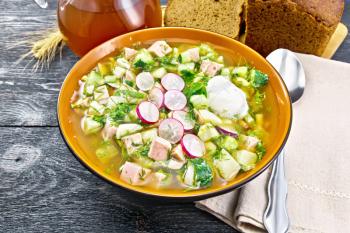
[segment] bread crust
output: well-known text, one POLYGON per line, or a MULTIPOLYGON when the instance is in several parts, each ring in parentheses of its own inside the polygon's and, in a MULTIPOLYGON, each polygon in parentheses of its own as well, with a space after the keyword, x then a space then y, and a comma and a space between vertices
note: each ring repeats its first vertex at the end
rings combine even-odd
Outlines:
POLYGON ((252 0, 248 0, 246 23, 247 27, 246 34, 245 43, 265 56, 274 50, 280 48, 286 48, 298 52, 313 54, 321 56, 337 26, 340 21, 344 4, 344 0, 252 0), (337 6, 330 6, 333 2, 337 2, 337 6), (328 11, 322 10, 328 7, 328 11), (331 13, 333 17, 328 17, 331 13), (321 4, 322 1, 322 6, 316 4, 321 4))
POLYGON ((301 9, 315 17, 315 19, 319 21, 325 25, 331 27, 338 24, 339 23, 343 13, 344 9, 344 4, 345 6, 344 0, 292 0, 292 2, 296 3, 300 9, 301 9))

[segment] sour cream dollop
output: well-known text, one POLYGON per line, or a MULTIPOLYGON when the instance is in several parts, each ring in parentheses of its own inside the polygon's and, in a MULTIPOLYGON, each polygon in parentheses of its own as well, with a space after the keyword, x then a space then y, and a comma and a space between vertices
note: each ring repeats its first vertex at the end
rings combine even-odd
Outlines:
POLYGON ((245 93, 226 78, 223 76, 216 76, 209 80, 206 90, 207 91, 209 107, 218 115, 224 118, 230 118, 228 119, 237 118, 241 118, 245 116, 248 112, 249 107, 247 102, 245 93))

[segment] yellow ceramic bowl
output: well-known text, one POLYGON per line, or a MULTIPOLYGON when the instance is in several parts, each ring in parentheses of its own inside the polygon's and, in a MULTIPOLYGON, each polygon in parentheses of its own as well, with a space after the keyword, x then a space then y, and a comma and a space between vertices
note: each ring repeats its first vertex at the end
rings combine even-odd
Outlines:
POLYGON ((290 98, 285 85, 281 78, 274 68, 261 56, 253 50, 237 41, 218 34, 196 29, 184 28, 155 28, 132 32, 112 39, 93 49, 76 63, 67 76, 62 86, 58 100, 58 107, 57 111, 59 124, 61 132, 67 144, 77 159, 91 171, 108 182, 135 192, 158 197, 164 197, 181 200, 197 200, 224 193, 242 186, 257 176, 267 168, 275 158, 286 142, 291 126, 292 111, 290 98), (239 175, 232 181, 223 186, 188 192, 169 190, 152 190, 141 187, 132 186, 122 181, 118 177, 105 173, 103 170, 93 158, 94 155, 85 154, 83 148, 89 146, 79 143, 79 138, 75 137, 77 134, 69 118, 72 113, 69 100, 74 90, 78 89, 78 80, 96 66, 99 61, 107 57, 118 53, 123 47, 130 46, 137 42, 145 43, 161 39, 164 39, 171 42, 182 42, 191 43, 206 42, 224 49, 240 57, 253 66, 269 75, 269 84, 272 89, 276 101, 275 111, 277 111, 274 127, 269 132, 272 139, 267 148, 267 153, 254 169, 239 175))

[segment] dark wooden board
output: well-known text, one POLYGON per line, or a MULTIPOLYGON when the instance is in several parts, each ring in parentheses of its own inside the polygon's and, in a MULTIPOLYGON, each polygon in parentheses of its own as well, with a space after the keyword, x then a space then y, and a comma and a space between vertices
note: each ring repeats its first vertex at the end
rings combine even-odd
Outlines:
POLYGON ((0 133, 1 137, 0 146, 0 232, 7 232, 99 232, 181 232, 231 232, 231 228, 222 223, 215 218, 195 208, 192 203, 171 203, 145 199, 141 196, 131 195, 129 191, 122 190, 106 183, 86 170, 71 154, 64 143, 57 127, 0 127, 0 133))
MULTIPOLYGON (((0 0, 0 141, 0 232, 233 232, 231 228, 214 217, 195 208, 192 203, 169 203, 162 201, 144 199, 142 196, 137 196, 106 183, 90 173, 78 162, 64 144, 57 127, 56 112, 56 105, 59 89, 68 71, 78 59, 66 48, 63 52, 63 60, 56 59, 49 70, 44 70, 35 73, 24 69, 28 59, 19 64, 14 64, 21 54, 25 53, 26 49, 22 47, 7 49, 10 45, 21 40, 30 33, 44 30, 55 25, 55 1, 49 1, 51 7, 47 10, 40 10, 32 1, 12 0, 0 0)), ((350 40, 349 35, 346 40, 335 55, 334 59, 350 63, 350 40)), ((347 7, 343 19, 344 24, 350 26, 350 8, 347 7)))
MULTIPOLYGON (((350 37, 349 32, 346 38, 335 54, 332 59, 345 62, 350 63, 350 37)), ((342 18, 342 22, 347 26, 348 30, 350 30, 350 0, 347 0, 345 4, 345 10, 342 18)))

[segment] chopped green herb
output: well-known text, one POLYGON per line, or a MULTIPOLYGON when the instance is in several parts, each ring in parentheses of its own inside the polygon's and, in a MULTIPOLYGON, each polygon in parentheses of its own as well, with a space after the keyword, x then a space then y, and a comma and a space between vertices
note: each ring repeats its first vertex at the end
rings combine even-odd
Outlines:
POLYGON ((124 120, 126 115, 130 112, 131 108, 130 104, 124 103, 120 103, 114 108, 110 111, 109 115, 113 121, 118 122, 122 121, 124 120))
POLYGON ((195 73, 191 71, 187 70, 181 70, 180 74, 183 79, 187 84, 192 82, 195 77, 195 73))
POLYGON ((258 160, 261 160, 263 156, 264 156, 266 152, 266 148, 264 146, 262 142, 259 142, 256 147, 256 153, 258 156, 258 160))
POLYGON ((160 64, 161 65, 175 65, 172 58, 167 56, 163 56, 165 57, 160 57, 156 58, 156 62, 157 60, 160 64))
POLYGON ((139 176, 140 180, 144 180, 146 173, 144 169, 141 169, 140 174, 139 172, 139 176))
POLYGON ((191 104, 189 108, 190 108, 190 109, 187 115, 187 116, 189 119, 190 120, 196 121, 196 116, 194 110, 194 109, 191 104))
POLYGON ((139 68, 143 70, 145 70, 148 64, 142 61, 143 60, 139 60, 135 62, 134 65, 135 68, 139 68))
POLYGON ((182 63, 182 56, 178 56, 178 62, 181 63, 182 63))
POLYGON ((102 116, 94 115, 92 119, 97 122, 99 122, 99 123, 104 125, 106 122, 106 116, 104 115, 100 115, 102 116))
POLYGON ((263 110, 263 103, 265 99, 265 93, 258 90, 255 93, 251 102, 251 111, 255 113, 259 112, 259 111, 263 110))
POLYGON ((249 77, 250 77, 250 81, 253 87, 255 88, 259 88, 265 86, 268 82, 268 78, 267 74, 262 73, 261 71, 257 70, 253 69, 255 70, 252 70, 249 77))
POLYGON ((139 148, 138 149, 135 153, 136 156, 143 156, 147 157, 150 149, 150 144, 146 144, 144 145, 139 148))
POLYGON ((144 71, 150 71, 153 67, 155 62, 154 61, 152 56, 148 50, 146 49, 140 49, 135 56, 135 57, 133 61, 133 67, 144 71))
POLYGON ((265 98, 265 93, 258 91, 257 90, 254 96, 254 100, 256 104, 262 104, 265 98))
POLYGON ((158 58, 155 59, 159 62, 159 63, 161 67, 163 67, 167 70, 172 71, 176 71, 177 69, 177 67, 176 60, 173 59, 169 57, 165 56, 164 57, 158 58))
POLYGON ((237 149, 238 145, 236 139, 230 136, 221 135, 221 136, 215 139, 215 143, 220 147, 228 151, 228 152, 232 153, 237 149))
POLYGON ((206 96, 207 96, 206 87, 206 83, 205 81, 203 82, 194 82, 186 86, 183 92, 188 99, 193 95, 198 95, 202 94, 206 96))
POLYGON ((194 126, 193 130, 195 134, 196 133, 197 134, 199 130, 200 126, 200 124, 196 123, 194 126))
POLYGON ((220 150, 216 150, 215 153, 214 152, 212 156, 213 160, 220 160, 222 156, 222 154, 220 150))
POLYGON ((133 82, 129 80, 124 80, 125 84, 126 84, 131 87, 134 87, 134 82, 133 82))
POLYGON ((194 167, 195 171, 195 179, 197 184, 201 187, 205 187, 211 184, 211 183, 213 179, 213 174, 211 169, 204 159, 200 158, 195 158, 197 159, 192 159, 190 160, 194 167))
POLYGON ((199 70, 201 65, 199 62, 196 62, 195 65, 195 70, 199 70))

